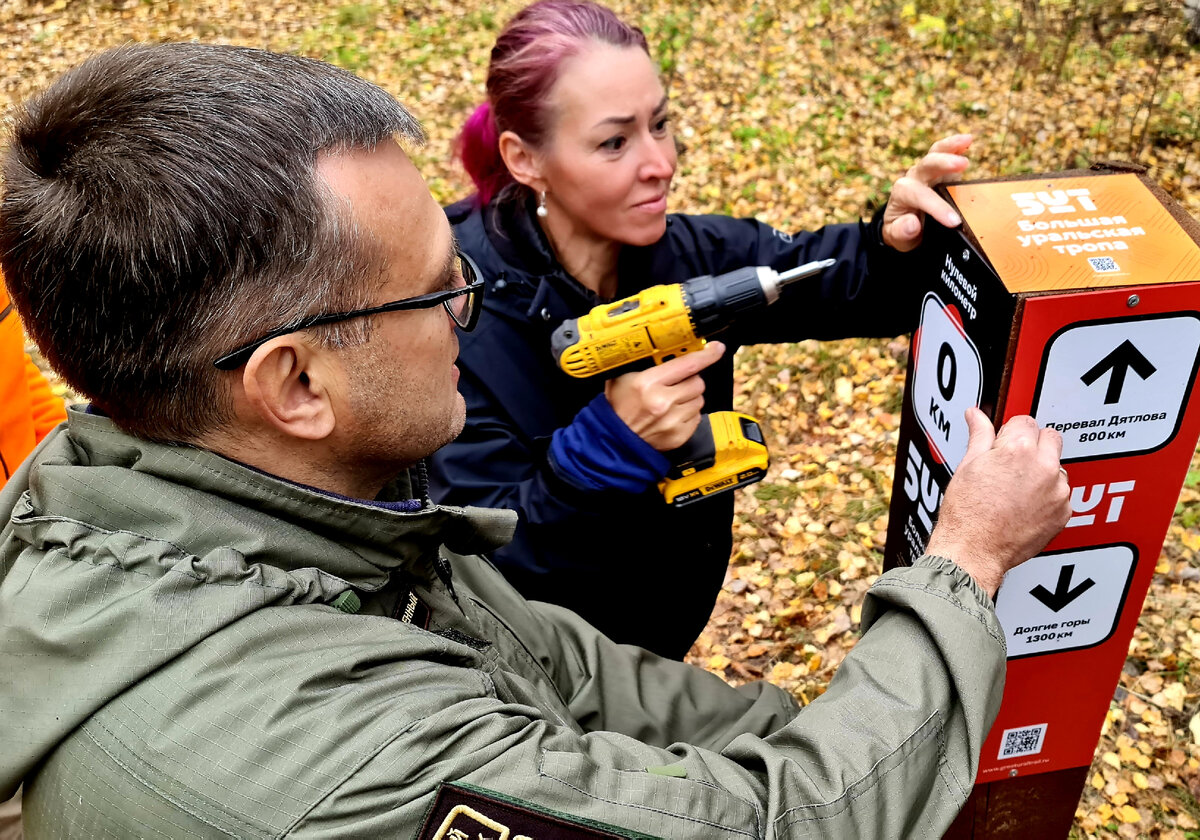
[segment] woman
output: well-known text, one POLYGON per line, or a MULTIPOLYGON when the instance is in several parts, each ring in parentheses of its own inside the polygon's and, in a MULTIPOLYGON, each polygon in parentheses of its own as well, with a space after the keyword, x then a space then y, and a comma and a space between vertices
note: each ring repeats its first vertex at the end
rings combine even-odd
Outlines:
POLYGON ((912 330, 920 303, 906 287, 900 254, 918 245, 925 212, 952 226, 960 221, 929 186, 965 170, 969 135, 946 138, 894 185, 890 202, 871 224, 830 225, 814 233, 785 234, 753 220, 667 214, 667 196, 677 161, 666 97, 642 34, 602 6, 578 0, 543 0, 521 11, 506 27, 493 48, 487 84, 488 101, 473 114, 460 137, 460 153, 479 193, 447 209, 461 247, 475 259, 488 282, 484 316, 474 333, 461 335, 460 388, 467 402, 467 426, 461 437, 433 457, 434 496, 443 502, 513 508, 521 514, 515 540, 492 557, 497 566, 528 597, 570 606, 615 639, 681 659, 706 623, 724 577, 731 547, 732 493, 722 493, 680 509, 667 508, 655 485, 671 464, 663 454, 684 443, 696 428, 701 413, 732 408, 733 359, 720 342, 657 367, 609 380, 571 378, 557 370, 550 353, 550 335, 563 321, 650 286, 762 263, 780 270, 831 256, 839 262, 819 277, 792 285, 764 315, 721 336, 728 345, 864 335, 891 336, 912 330))

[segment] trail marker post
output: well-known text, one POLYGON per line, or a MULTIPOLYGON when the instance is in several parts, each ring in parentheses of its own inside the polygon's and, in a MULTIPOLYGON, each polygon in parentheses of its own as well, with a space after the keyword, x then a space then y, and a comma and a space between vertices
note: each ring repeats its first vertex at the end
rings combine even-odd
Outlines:
POLYGON ((961 229, 949 230, 929 221, 920 326, 913 337, 897 455, 885 567, 911 563, 924 549, 944 491, 966 448, 965 408, 978 404, 998 422, 1023 413, 1062 431, 1073 518, 1039 556, 1009 573, 995 599, 1009 652, 1007 682, 1001 711, 984 745, 975 792, 946 837, 997 840, 1003 838, 1066 837, 1200 431, 1200 399, 1194 399, 1200 360, 1200 226, 1142 172, 1125 166, 949 185, 944 191, 965 220, 961 229))

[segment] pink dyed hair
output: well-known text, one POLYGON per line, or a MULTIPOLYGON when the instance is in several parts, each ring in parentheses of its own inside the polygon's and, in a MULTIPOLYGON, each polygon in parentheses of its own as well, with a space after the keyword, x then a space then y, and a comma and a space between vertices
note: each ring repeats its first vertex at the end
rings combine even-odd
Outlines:
POLYGON ((643 31, 622 21, 609 8, 587 0, 539 0, 519 12, 502 30, 491 52, 487 81, 488 100, 476 108, 465 124, 456 142, 456 152, 477 188, 478 203, 487 204, 501 189, 514 182, 500 155, 498 141, 501 132, 512 131, 536 149, 546 141, 550 122, 546 100, 564 60, 580 52, 590 41, 623 47, 636 46, 650 53, 643 31))

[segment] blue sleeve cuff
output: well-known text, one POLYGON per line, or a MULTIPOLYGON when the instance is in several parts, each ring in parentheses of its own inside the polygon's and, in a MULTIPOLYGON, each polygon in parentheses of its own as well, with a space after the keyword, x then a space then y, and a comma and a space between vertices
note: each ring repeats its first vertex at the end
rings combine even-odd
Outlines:
POLYGON ((600 394, 579 412, 571 424, 554 432, 549 450, 550 461, 557 474, 575 486, 589 490, 618 490, 630 493, 642 493, 666 475, 671 463, 660 453, 635 434, 614 411, 604 394, 600 394))

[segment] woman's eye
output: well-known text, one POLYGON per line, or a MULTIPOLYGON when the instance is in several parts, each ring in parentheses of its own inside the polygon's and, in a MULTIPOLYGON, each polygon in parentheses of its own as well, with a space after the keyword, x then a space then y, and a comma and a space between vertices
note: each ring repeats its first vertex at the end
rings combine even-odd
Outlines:
POLYGON ((669 118, 665 116, 653 123, 653 132, 660 135, 666 131, 669 123, 669 118))
POLYGON ((609 151, 618 151, 625 145, 625 138, 622 136, 615 136, 601 143, 599 148, 609 151))

